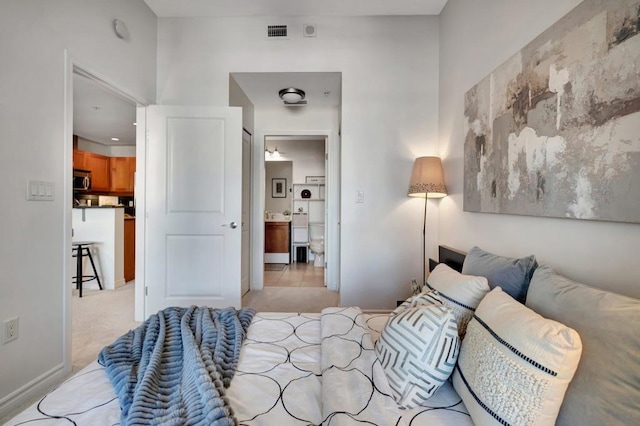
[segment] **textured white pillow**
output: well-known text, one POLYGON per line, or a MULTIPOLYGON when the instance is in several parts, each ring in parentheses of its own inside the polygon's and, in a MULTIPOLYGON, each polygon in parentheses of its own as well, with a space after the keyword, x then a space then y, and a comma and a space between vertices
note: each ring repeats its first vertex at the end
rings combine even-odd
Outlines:
POLYGON ((467 325, 481 301, 490 290, 487 278, 479 276, 464 275, 456 271, 445 264, 438 264, 430 274, 427 280, 427 291, 432 290, 436 290, 438 294, 438 298, 443 304, 451 309, 455 316, 458 327, 458 331, 461 339, 463 339, 465 334, 467 325))
POLYGON ((459 350, 460 343, 454 316, 449 309, 439 304, 433 304, 409 308, 390 318, 375 345, 375 350, 391 388, 394 399, 401 407, 412 408, 424 404, 449 377, 455 365, 459 350))
POLYGON ((579 335, 572 329, 555 321, 546 319, 513 299, 497 286, 480 303, 473 319, 469 322, 466 336, 461 346, 460 355, 453 376, 453 384, 476 424, 554 425, 567 388, 575 372, 581 355, 582 345, 579 335))

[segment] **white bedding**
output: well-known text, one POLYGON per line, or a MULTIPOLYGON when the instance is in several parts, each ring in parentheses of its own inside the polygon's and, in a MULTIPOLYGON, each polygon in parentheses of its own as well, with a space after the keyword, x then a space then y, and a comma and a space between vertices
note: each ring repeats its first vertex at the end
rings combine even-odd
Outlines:
MULTIPOLYGON (((429 406, 406 410, 398 409, 388 395, 388 385, 373 352, 373 345, 386 321, 387 315, 363 315, 352 308, 331 308, 324 311, 325 319, 321 321, 321 314, 259 313, 254 317, 241 352, 237 371, 227 394, 240 425, 336 425, 360 423, 386 425, 473 425, 462 402, 448 382, 429 400, 429 406), (328 326, 322 331, 321 322, 328 326)), ((63 383, 36 403, 7 423, 11 425, 34 423, 41 424, 114 425, 119 424, 120 411, 115 393, 102 367, 96 361, 63 383)))

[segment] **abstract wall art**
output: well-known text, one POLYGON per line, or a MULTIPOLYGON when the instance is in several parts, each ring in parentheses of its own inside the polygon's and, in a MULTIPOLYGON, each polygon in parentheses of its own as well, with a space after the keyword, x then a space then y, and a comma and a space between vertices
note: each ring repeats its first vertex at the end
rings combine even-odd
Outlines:
POLYGON ((465 94, 464 210, 469 211, 640 223, 640 0, 585 0, 574 9, 472 88, 465 94))

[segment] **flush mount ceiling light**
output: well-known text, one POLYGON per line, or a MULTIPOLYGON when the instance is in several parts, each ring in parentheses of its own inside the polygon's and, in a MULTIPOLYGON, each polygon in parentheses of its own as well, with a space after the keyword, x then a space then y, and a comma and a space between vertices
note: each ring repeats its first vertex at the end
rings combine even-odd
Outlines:
POLYGON ((279 91, 279 97, 284 101, 285 105, 297 105, 306 104, 305 97, 305 93, 303 90, 295 88, 286 88, 279 91))

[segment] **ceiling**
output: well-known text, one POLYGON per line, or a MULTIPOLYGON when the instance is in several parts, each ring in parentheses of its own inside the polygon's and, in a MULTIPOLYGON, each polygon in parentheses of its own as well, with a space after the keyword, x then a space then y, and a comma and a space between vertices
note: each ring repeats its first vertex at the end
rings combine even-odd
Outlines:
POLYGON ((304 90, 307 107, 316 107, 339 106, 341 98, 341 72, 303 72, 299 73, 289 72, 279 73, 232 73, 231 75, 236 81, 256 108, 265 107, 285 107, 278 94, 281 89, 292 87, 304 90))
POLYGON ((368 16, 391 15, 439 15, 448 0, 258 0, 144 0, 150 8, 158 17, 221 17, 244 16, 368 16))
POLYGON ((135 105, 92 81, 87 78, 74 73, 73 78, 73 126, 74 134, 86 139, 106 145, 135 145, 136 137, 136 128, 133 123, 136 119, 136 109, 135 105), (111 141, 115 137, 120 141, 111 141))
MULTIPOLYGON (((438 15, 448 0, 249 0, 144 0, 158 17, 199 17, 260 16, 366 16, 389 15, 438 15)), ((74 74, 74 133, 83 138, 106 145, 135 145, 135 105, 84 77, 74 74), (113 137, 120 139, 112 142, 113 137)), ((279 89, 295 87, 305 91, 309 107, 339 106, 341 97, 341 73, 233 73, 233 77, 256 108, 284 106, 278 95, 279 89)))

